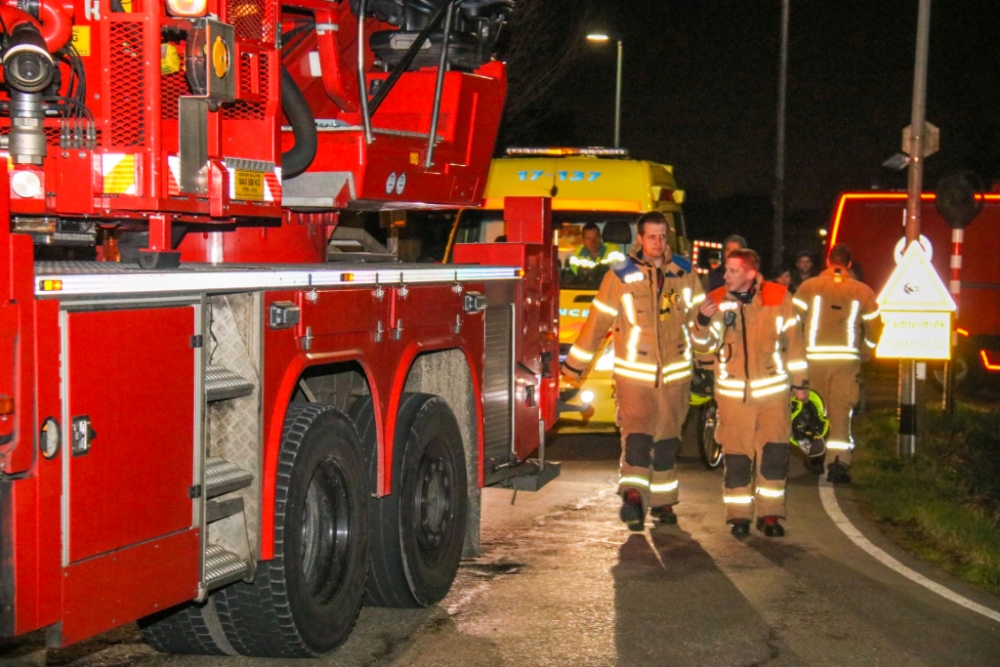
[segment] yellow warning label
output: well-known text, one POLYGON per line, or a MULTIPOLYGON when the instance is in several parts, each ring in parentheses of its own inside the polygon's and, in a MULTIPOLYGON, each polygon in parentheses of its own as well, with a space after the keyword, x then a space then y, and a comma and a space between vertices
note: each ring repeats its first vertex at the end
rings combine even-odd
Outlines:
POLYGON ((91 37, 90 26, 86 25, 76 25, 72 27, 71 42, 80 56, 91 56, 91 37))
POLYGON ((949 360, 951 354, 951 314, 947 312, 894 312, 882 310, 884 329, 876 350, 876 357, 882 358, 949 360))
POLYGON ((264 201, 264 173, 236 170, 234 176, 235 180, 234 199, 243 200, 264 201))

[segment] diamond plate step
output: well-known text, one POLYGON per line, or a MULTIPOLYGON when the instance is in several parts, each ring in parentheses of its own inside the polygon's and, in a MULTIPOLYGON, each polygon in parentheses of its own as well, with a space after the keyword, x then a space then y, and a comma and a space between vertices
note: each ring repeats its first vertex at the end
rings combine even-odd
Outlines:
POLYGON ((249 472, 222 458, 215 457, 207 459, 205 473, 205 498, 213 498, 249 486, 253 480, 253 475, 249 472))
POLYGON ((212 402, 232 399, 250 395, 253 391, 255 386, 253 382, 244 378, 236 373, 221 366, 208 366, 205 372, 205 379, 206 401, 212 402))
POLYGON ((248 571, 249 567, 248 563, 237 555, 217 545, 209 544, 206 550, 205 557, 205 587, 210 590, 242 579, 248 571))

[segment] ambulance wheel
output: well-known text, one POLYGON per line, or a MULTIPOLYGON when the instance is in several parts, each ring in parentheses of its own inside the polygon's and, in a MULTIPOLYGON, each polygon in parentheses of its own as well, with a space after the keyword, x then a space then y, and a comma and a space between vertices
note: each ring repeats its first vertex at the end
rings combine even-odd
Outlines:
POLYGON ((715 440, 715 433, 717 422, 717 403, 713 400, 700 408, 698 438, 700 459, 707 469, 713 470, 719 467, 723 460, 722 445, 715 440))
POLYGON ((370 504, 371 544, 366 602, 377 606, 406 607, 429 606, 441 600, 448 592, 457 573, 465 539, 467 500, 466 465, 458 422, 445 401, 437 396, 413 393, 403 395, 398 413, 393 459, 392 493, 370 504))
POLYGON ((222 624, 234 648, 243 655, 267 657, 314 657, 331 650, 348 638, 359 613, 364 591, 368 543, 367 512, 368 494, 364 459, 353 422, 333 406, 292 404, 287 411, 279 455, 275 495, 274 559, 258 563, 256 579, 252 584, 238 583, 218 591, 217 604, 222 624))
POLYGON ((144 618, 138 622, 143 638, 151 647, 160 652, 174 654, 207 655, 236 655, 236 652, 227 638, 221 624, 213 600, 211 596, 206 602, 199 604, 191 602, 183 604, 144 618))

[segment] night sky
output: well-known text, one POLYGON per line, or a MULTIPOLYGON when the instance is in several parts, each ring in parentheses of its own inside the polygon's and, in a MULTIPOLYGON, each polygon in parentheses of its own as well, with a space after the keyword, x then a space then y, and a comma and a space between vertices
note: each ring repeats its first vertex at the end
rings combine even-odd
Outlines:
MULTIPOLYGON (((773 191, 780 17, 780 0, 612 0, 592 4, 588 20, 579 22, 620 34, 624 40, 624 67, 622 141, 633 156, 671 164, 694 209, 709 202, 746 197, 767 201, 773 191)), ((827 217, 839 191, 877 186, 905 188, 905 174, 882 169, 882 161, 901 149, 901 131, 910 121, 917 8, 917 0, 838 1, 792 0, 789 42, 786 205, 793 229, 797 219, 813 226, 827 217)), ((925 162, 925 189, 931 190, 940 176, 960 168, 971 168, 989 181, 1000 177, 1000 3, 993 0, 939 0, 932 6, 927 119, 941 129, 941 151, 925 162)), ((532 107, 543 120, 526 132, 508 131, 500 139, 508 143, 612 145, 615 53, 613 45, 579 47, 561 78, 532 107)), ((581 16, 587 3, 577 4, 581 16)))

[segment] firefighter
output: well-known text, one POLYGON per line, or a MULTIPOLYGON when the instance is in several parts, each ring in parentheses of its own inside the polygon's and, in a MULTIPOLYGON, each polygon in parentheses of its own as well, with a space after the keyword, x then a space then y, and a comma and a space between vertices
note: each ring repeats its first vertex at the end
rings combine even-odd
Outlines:
POLYGON ((620 261, 625 259, 625 255, 617 244, 603 242, 600 229, 596 223, 589 222, 584 225, 582 232, 582 243, 568 259, 569 268, 575 275, 581 268, 590 269, 620 261))
POLYGON ((643 530, 646 510, 661 523, 676 524, 673 507, 678 501, 678 483, 675 467, 682 426, 687 413, 692 372, 692 354, 687 323, 689 312, 705 298, 699 278, 688 260, 672 252, 668 244, 669 224, 660 212, 649 212, 639 217, 636 242, 629 257, 612 265, 603 279, 587 319, 562 366, 564 380, 577 384, 596 356, 610 330, 614 352, 614 378, 617 403, 616 422, 621 431, 622 445, 618 491, 623 499, 620 517, 632 530, 643 530))
POLYGON ((858 380, 862 358, 867 358, 875 348, 882 326, 879 310, 874 292, 867 285, 853 278, 851 273, 852 261, 850 248, 844 244, 837 244, 831 249, 827 259, 827 268, 821 274, 802 283, 794 298, 796 305, 803 314, 807 344, 806 355, 809 364, 811 388, 820 394, 826 406, 830 422, 830 428, 826 444, 826 469, 829 482, 850 483, 849 470, 854 443, 851 433, 851 415, 860 397, 858 380))
POLYGON ((785 489, 788 467, 791 430, 789 402, 790 384, 800 401, 808 398, 807 366, 801 325, 786 287, 763 281, 759 273, 759 257, 753 250, 739 249, 729 254, 726 260, 725 286, 710 292, 693 319, 692 341, 696 351, 715 354, 716 360, 715 395, 718 407, 718 423, 715 435, 723 448, 725 472, 723 493, 727 521, 734 536, 742 538, 749 534, 751 519, 756 515, 758 529, 768 536, 781 537, 785 532, 778 520, 785 517, 785 489))

